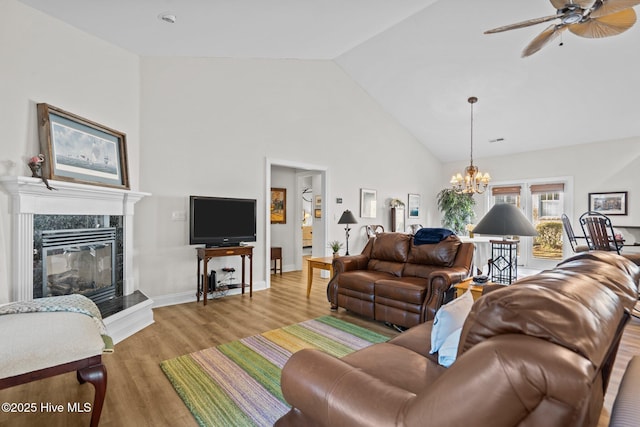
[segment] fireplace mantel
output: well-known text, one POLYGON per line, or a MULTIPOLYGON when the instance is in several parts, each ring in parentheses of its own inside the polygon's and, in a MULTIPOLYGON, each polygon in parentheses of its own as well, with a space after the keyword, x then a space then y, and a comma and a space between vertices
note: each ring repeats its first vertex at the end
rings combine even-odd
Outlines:
POLYGON ((50 185, 56 190, 48 190, 39 178, 19 176, 10 176, 8 177, 0 177, 0 182, 4 187, 6 191, 12 198, 11 213, 16 214, 63 214, 86 215, 132 215, 134 204, 151 193, 141 192, 61 181, 50 181, 50 185))
POLYGON ((132 265, 133 243, 133 224, 134 204, 151 193, 148 193, 61 181, 50 181, 50 185, 56 190, 48 190, 40 179, 22 176, 0 176, 0 184, 11 197, 11 204, 10 208, 12 228, 12 279, 10 297, 13 301, 33 299, 33 216, 37 214, 56 215, 122 215, 124 219, 124 265, 123 290, 125 296, 135 291, 132 265))

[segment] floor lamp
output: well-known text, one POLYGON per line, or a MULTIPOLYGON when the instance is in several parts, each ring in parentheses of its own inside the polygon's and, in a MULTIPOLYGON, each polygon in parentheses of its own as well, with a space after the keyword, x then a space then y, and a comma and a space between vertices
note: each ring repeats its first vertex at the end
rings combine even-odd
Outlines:
POLYGON ((349 254, 349 235, 350 229, 349 224, 357 224, 356 218, 350 210, 345 210, 339 219, 338 224, 345 224, 346 240, 346 251, 345 255, 348 256, 349 254))
POLYGON ((498 236, 503 236, 503 240, 491 240, 492 247, 491 272, 491 280, 497 283, 510 284, 517 278, 517 240, 508 240, 505 236, 536 236, 538 233, 531 223, 517 207, 511 204, 501 203, 493 206, 474 228, 474 234, 482 234, 498 236))

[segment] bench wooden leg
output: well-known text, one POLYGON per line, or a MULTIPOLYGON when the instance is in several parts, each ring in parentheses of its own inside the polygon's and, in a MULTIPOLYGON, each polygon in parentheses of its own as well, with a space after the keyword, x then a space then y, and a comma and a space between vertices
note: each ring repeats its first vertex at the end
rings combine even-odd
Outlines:
POLYGON ((102 363, 98 365, 95 365, 84 368, 77 371, 77 378, 80 384, 84 384, 86 382, 93 384, 95 390, 95 394, 90 425, 90 427, 98 427, 99 421, 106 393, 107 379, 107 372, 105 367, 102 363))

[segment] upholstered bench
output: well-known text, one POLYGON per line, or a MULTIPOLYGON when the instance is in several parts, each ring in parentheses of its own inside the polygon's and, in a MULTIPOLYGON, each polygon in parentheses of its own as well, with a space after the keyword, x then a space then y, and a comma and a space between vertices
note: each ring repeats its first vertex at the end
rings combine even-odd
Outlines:
POLYGON ((45 298, 30 301, 14 303, 0 306, 0 389, 3 389, 68 372, 77 371, 77 378, 80 383, 88 382, 94 385, 95 394, 90 425, 97 427, 106 393, 107 376, 106 369, 102 362, 102 353, 112 351, 111 340, 105 333, 99 311, 92 301, 79 295, 45 298))

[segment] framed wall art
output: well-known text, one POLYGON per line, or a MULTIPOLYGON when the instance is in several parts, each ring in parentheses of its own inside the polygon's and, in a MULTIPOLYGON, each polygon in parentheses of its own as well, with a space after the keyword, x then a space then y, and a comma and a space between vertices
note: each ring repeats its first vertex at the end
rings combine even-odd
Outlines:
POLYGON ((408 194, 408 218, 419 218, 420 216, 420 195, 418 194, 408 194))
POLYGON ((376 190, 364 189, 360 189, 360 218, 376 218, 376 211, 377 197, 376 190))
POLYGON ((126 138, 125 134, 45 103, 39 103, 37 107, 39 140, 42 152, 45 156, 43 175, 49 179, 129 189, 126 143, 126 138))
POLYGON ((322 218, 322 196, 320 195, 316 195, 314 199, 315 206, 314 207, 314 218, 318 219, 322 218))
POLYGON ((625 190, 624 192, 612 192, 592 193, 588 193, 588 202, 589 210, 601 213, 605 215, 627 215, 628 213, 627 204, 628 194, 625 190))
POLYGON ((286 224, 286 188, 271 188, 270 218, 271 224, 286 224))

